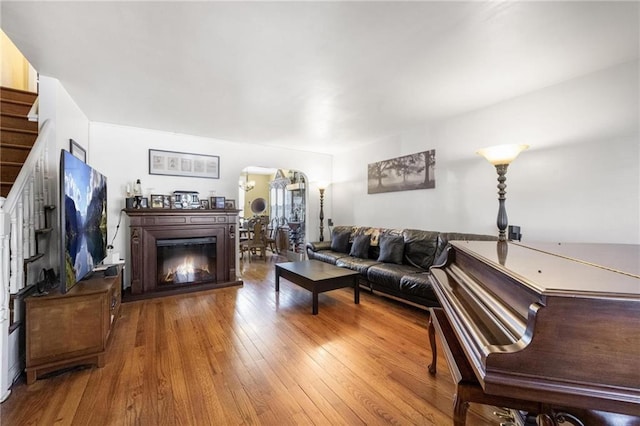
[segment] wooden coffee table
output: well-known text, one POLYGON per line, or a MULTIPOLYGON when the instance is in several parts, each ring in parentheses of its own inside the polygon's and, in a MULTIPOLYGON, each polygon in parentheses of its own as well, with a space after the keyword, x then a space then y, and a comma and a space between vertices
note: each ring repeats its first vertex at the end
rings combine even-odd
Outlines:
POLYGON ((359 305, 359 292, 358 277, 359 273, 346 268, 342 268, 316 260, 306 260, 306 261, 279 263, 275 265, 275 291, 279 292, 280 276, 303 288, 312 292, 313 297, 312 314, 317 316, 318 312, 318 294, 323 292, 346 287, 354 287, 354 303, 359 305))

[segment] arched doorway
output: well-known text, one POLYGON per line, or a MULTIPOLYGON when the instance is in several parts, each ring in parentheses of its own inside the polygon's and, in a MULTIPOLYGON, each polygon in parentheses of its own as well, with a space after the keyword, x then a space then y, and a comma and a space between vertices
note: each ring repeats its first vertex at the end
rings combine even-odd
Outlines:
POLYGON ((248 167, 243 169, 239 181, 238 209, 241 209, 240 216, 241 230, 251 218, 261 217, 267 228, 267 236, 274 240, 272 254, 278 254, 286 257, 289 261, 303 260, 305 256, 305 251, 307 228, 307 207, 308 201, 307 184, 308 180, 303 172, 293 169, 272 169, 260 167, 248 167))

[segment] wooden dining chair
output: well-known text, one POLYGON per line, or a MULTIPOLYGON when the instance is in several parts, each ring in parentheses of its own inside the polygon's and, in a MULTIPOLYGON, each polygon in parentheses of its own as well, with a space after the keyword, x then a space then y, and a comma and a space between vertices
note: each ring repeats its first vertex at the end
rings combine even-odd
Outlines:
POLYGON ((251 222, 249 229, 253 232, 249 239, 240 243, 240 247, 242 255, 242 259, 244 259, 244 253, 248 252, 249 261, 251 261, 251 256, 259 252, 261 257, 266 261, 266 249, 267 245, 266 240, 265 229, 260 221, 251 222))

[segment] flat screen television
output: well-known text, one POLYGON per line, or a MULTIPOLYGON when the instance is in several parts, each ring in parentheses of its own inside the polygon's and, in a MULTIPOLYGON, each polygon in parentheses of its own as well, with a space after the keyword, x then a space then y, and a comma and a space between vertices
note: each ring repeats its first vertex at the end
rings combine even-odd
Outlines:
POLYGON ((107 251, 107 182, 106 177, 67 151, 62 149, 60 160, 60 204, 61 254, 60 291, 65 293, 81 280, 89 276, 97 265, 105 259, 107 251))

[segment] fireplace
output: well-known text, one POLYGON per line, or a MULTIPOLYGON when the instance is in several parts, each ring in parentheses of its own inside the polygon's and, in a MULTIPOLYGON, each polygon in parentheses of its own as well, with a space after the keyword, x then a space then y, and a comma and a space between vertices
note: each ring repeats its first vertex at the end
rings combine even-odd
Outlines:
POLYGON ((237 215, 237 210, 194 210, 126 209, 130 222, 131 275, 131 289, 123 295, 126 301, 128 295, 134 299, 242 284, 235 276, 235 234, 237 215))
POLYGON ((170 285, 185 285, 216 282, 216 237, 197 237, 195 238, 180 238, 156 240, 157 265, 157 286, 170 285))

